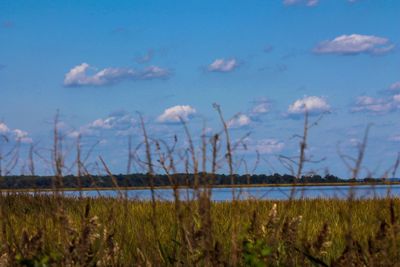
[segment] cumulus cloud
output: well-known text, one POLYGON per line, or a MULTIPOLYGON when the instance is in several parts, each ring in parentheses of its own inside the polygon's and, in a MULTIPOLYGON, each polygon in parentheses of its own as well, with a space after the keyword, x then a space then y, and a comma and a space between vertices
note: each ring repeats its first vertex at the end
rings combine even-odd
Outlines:
POLYGON ((252 109, 252 114, 264 114, 269 112, 270 108, 270 104, 266 101, 265 102, 261 102, 256 104, 252 109))
POLYGON ((130 131, 137 124, 137 120, 129 113, 124 111, 114 112, 103 118, 99 118, 87 124, 82 126, 76 130, 69 130, 68 136, 71 138, 75 138, 79 136, 94 136, 108 131, 115 130, 119 132, 123 132, 130 131))
POLYGON ((280 152, 284 147, 285 146, 284 143, 278 140, 274 139, 262 139, 257 142, 255 146, 256 150, 261 154, 270 154, 280 152))
POLYGON ((115 121, 115 117, 110 117, 103 119, 104 118, 97 119, 90 124, 90 127, 93 128, 107 129, 111 129, 115 121))
POLYGON ((29 137, 27 132, 19 129, 14 129, 13 132, 14 136, 16 141, 19 141, 23 143, 31 143, 33 142, 32 138, 29 137))
POLYGON ((269 100, 265 98, 261 98, 263 99, 258 100, 253 103, 253 106, 248 113, 252 121, 253 120, 255 121, 259 120, 262 115, 267 114, 270 110, 270 108, 271 104, 269 100))
POLYGON ((240 128, 246 126, 248 126, 251 122, 251 121, 250 117, 244 114, 239 114, 227 122, 227 127, 230 128, 240 128))
POLYGON ((353 112, 368 112, 378 114, 383 114, 400 109, 400 94, 396 94, 388 98, 376 98, 368 96, 361 96, 357 97, 357 98, 354 105, 351 110, 353 112))
POLYGON ((126 68, 106 68, 96 72, 88 63, 83 63, 74 67, 65 75, 64 82, 64 86, 70 87, 89 86, 101 86, 113 84, 126 80, 140 80, 163 79, 170 77, 170 72, 168 70, 155 66, 151 66, 145 69, 140 71, 132 69, 126 68), (95 72, 90 74, 89 71, 95 72))
POLYGON ((13 129, 13 133, 14 133, 16 138, 23 138, 27 136, 29 134, 25 131, 23 131, 19 129, 15 129, 14 131, 13 129))
POLYGON ((388 100, 387 100, 380 98, 375 98, 368 96, 361 96, 357 97, 356 102, 353 108, 352 109, 353 112, 364 112, 381 113, 385 113, 390 111, 393 110, 393 104, 388 100))
POLYGON ((10 130, 6 124, 1 122, 0 123, 0 133, 3 134, 8 133, 10 130))
POLYGON ((305 96, 302 98, 297 100, 290 105, 287 112, 289 116, 295 116, 302 115, 307 111, 309 115, 316 115, 325 112, 329 112, 331 109, 330 105, 327 102, 325 98, 316 96, 305 96))
POLYGON ((158 122, 165 123, 175 123, 180 122, 180 119, 184 120, 182 121, 187 121, 197 112, 195 108, 194 108, 189 105, 177 105, 166 109, 157 119, 158 122))
POLYGON ((70 138, 78 138, 76 137, 81 136, 83 135, 80 131, 76 130, 70 132, 66 135, 70 138))
POLYGON ((138 73, 138 75, 136 75, 135 79, 145 80, 156 79, 164 79, 169 78, 170 74, 170 73, 168 70, 161 68, 157 66, 151 66, 138 73))
POLYGON ((283 150, 285 146, 283 142, 273 138, 269 138, 257 140, 254 140, 250 138, 247 138, 244 142, 245 146, 242 151, 243 152, 253 153, 257 151, 261 154, 272 154, 277 153, 283 150))
POLYGON ((362 143, 360 139, 356 138, 350 138, 348 141, 349 145, 352 147, 359 147, 361 144, 362 143))
POLYGON ((389 39, 370 35, 350 34, 352 35, 342 35, 337 37, 332 40, 327 40, 320 43, 314 48, 314 52, 318 54, 333 54, 346 55, 369 54, 376 55, 388 53, 394 49, 395 45, 390 42, 389 39))
POLYGON ((319 1, 320 0, 283 0, 284 5, 288 6, 295 5, 305 5, 311 7, 318 5, 319 1))
POLYGON ((215 61, 211 63, 208 67, 208 71, 213 72, 230 72, 237 68, 239 65, 236 59, 216 59, 215 61))
POLYGON ((19 129, 10 129, 5 123, 1 122, 0 123, 0 134, 4 135, 2 136, 7 136, 8 138, 12 138, 16 141, 23 143, 31 143, 33 142, 32 138, 30 138, 27 132, 19 129))
POLYGON ((392 100, 394 104, 399 105, 400 103, 400 94, 395 94, 397 95, 392 96, 392 100))
POLYGON ((397 82, 396 82, 390 85, 389 89, 394 91, 395 90, 399 90, 400 88, 400 81, 399 81, 397 82))
POLYGON ((101 129, 112 129, 123 130, 130 127, 136 123, 136 121, 129 113, 121 115, 118 114, 112 115, 106 118, 101 118, 94 121, 90 124, 90 127, 96 129, 96 128, 101 129))

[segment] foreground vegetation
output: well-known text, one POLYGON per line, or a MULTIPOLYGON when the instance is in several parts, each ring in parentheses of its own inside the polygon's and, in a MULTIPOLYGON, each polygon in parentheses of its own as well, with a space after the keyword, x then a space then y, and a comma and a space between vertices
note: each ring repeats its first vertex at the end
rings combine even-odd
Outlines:
MULTIPOLYGON (((258 154, 253 167, 236 153, 239 146, 245 147, 244 138, 232 142, 227 124, 218 105, 215 105, 223 129, 207 137, 204 133, 195 143, 186 124, 182 119, 185 139, 159 140, 148 136, 142 117, 140 118, 143 140, 134 150, 129 139, 127 173, 131 173, 132 165, 144 173, 133 185, 127 183, 127 176, 115 176, 100 155, 92 165, 88 163, 92 149, 82 156, 81 136, 76 137, 76 155, 68 165, 68 158, 72 150, 65 150, 65 141, 58 128, 58 115, 54 122, 54 140, 50 159, 46 160, 32 145, 23 169, 28 169, 28 181, 23 177, 11 177, 19 161, 19 145, 14 146, 6 153, 0 155, 0 183, 4 189, 34 189, 52 188, 52 193, 2 191, 0 198, 0 266, 258 266, 400 266, 400 199, 395 198, 359 200, 350 195, 348 199, 294 200, 294 190, 285 201, 239 200, 237 184, 258 184, 269 179, 274 183, 290 182, 297 185, 303 182, 319 182, 303 178, 311 177, 323 179, 311 169, 305 172, 305 166, 316 161, 308 154, 308 131, 320 121, 309 122, 306 110, 303 133, 294 137, 300 138, 298 155, 277 157, 290 174, 277 179, 252 175, 261 161, 258 154), (111 186, 118 193, 116 198, 72 198, 63 196, 65 188, 90 188, 98 189, 111 186), (151 194, 151 201, 128 199, 123 187, 139 185, 147 187, 151 194), (231 186, 232 197, 230 202, 212 202, 211 188, 222 184, 231 186), (35 164, 38 159, 49 165, 55 175, 36 181, 35 164), (168 184, 173 192, 173 201, 161 201, 157 199, 155 188, 168 184), (179 189, 183 185, 193 191, 193 198, 189 201, 189 195, 183 200, 179 189), (237 176, 236 171, 241 165, 249 175, 237 176), (95 166, 97 175, 93 175, 89 166, 95 166), (101 178, 104 184, 98 184, 97 178, 101 178)), ((362 165, 369 131, 368 126, 356 156, 339 154, 349 171, 352 182, 359 181, 360 172, 366 168, 362 165)), ((400 161, 400 153, 394 163, 381 177, 380 182, 386 182, 388 178, 395 177, 400 161)), ((340 182, 335 176, 327 175, 324 182, 340 182)), ((364 183, 375 183, 376 180, 363 179, 364 183)), ((366 177, 372 177, 368 171, 366 177)))
POLYGON ((129 200, 125 198, 67 198, 60 195, 43 195, 9 194, 0 197, 1 205, 0 266, 210 266, 397 266, 400 261, 400 252, 397 248, 400 244, 400 199, 342 200, 334 199, 272 201, 252 200, 214 203, 201 196, 198 201, 160 202, 129 200))

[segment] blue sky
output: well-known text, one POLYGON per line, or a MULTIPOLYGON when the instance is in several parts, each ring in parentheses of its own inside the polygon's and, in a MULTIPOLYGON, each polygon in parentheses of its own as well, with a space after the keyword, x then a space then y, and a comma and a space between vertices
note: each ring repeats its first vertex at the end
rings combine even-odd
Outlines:
MULTIPOLYGON (((132 134, 134 142, 141 142, 137 111, 143 114, 152 137, 168 139, 175 133, 182 135, 182 126, 177 123, 179 115, 186 120, 194 135, 199 136, 205 120, 208 134, 219 131, 220 126, 213 102, 220 105, 227 120, 234 140, 251 133, 245 140, 248 151, 237 151, 236 156, 254 162, 256 149, 263 157, 256 172, 288 172, 277 159, 278 155, 294 156, 298 154, 298 140, 292 136, 301 133, 304 108, 308 110, 313 121, 326 112, 318 126, 311 129, 308 154, 316 159, 326 157, 326 161, 316 164, 308 164, 306 169, 324 173, 326 168, 332 173, 345 177, 349 173, 338 154, 338 146, 346 154, 353 155, 357 154, 357 145, 367 125, 373 122, 364 166, 378 177, 395 162, 400 140, 399 122, 400 96, 399 16, 400 2, 393 0, 344 0, 180 1, 11 1, 1 0, 0 5, 0 88, 1 95, 0 116, 0 132, 13 140, 22 141, 21 158, 25 156, 27 148, 32 144, 46 156, 51 145, 51 121, 59 109, 62 130, 71 147, 79 132, 87 150, 96 140, 101 141, 92 154, 92 162, 96 161, 97 155, 104 155, 115 173, 126 171, 127 136, 132 134)), ((45 174, 52 170, 37 159, 45 174)), ((21 159, 18 171, 25 165, 21 159)))

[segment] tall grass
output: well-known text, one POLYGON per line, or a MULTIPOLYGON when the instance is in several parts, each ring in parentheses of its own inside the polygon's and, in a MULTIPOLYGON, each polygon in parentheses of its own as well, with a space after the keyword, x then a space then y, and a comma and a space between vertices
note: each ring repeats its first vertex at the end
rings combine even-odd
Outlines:
POLYGON ((276 202, 256 200, 238 201, 234 210, 231 202, 219 202, 210 204, 210 221, 206 222, 197 213, 199 201, 185 203, 177 218, 175 202, 157 202, 155 211, 151 202, 99 197, 95 199, 66 198, 44 195, 35 196, 22 194, 11 194, 1 197, 2 230, 1 239, 1 266, 14 266, 18 264, 29 266, 36 264, 59 266, 229 266, 236 264, 241 266, 396 266, 400 260, 398 248, 399 242, 399 199, 386 199, 354 200, 351 207, 346 200, 331 199, 297 200, 288 205, 285 200, 276 202), (236 230, 238 247, 233 260, 231 237, 236 230), (236 212, 238 220, 236 228, 232 228, 231 214, 236 212), (154 230, 153 212, 155 212, 157 223, 157 234, 154 230), (58 205, 59 200, 64 202, 62 208, 58 205))
MULTIPOLYGON (((287 201, 244 200, 240 198, 241 191, 233 187, 231 201, 212 202, 212 191, 215 175, 222 167, 226 168, 233 184, 235 184, 235 154, 242 141, 231 142, 229 129, 219 106, 214 104, 222 125, 220 132, 207 136, 203 132, 199 148, 196 147, 189 128, 182 119, 182 125, 185 135, 184 148, 178 148, 179 141, 176 136, 173 142, 152 138, 148 134, 143 118, 139 115, 143 141, 134 150, 129 140, 127 171, 133 164, 144 167, 150 183, 151 200, 129 199, 127 193, 120 187, 103 158, 99 157, 98 164, 112 179, 118 196, 114 198, 98 197, 67 197, 62 194, 63 175, 73 168, 67 166, 62 136, 58 130, 58 114, 54 122, 54 141, 50 161, 54 171, 54 194, 7 192, 0 195, 0 266, 257 266, 398 266, 400 259, 398 247, 400 243, 399 229, 400 199, 391 198, 360 200, 351 196, 347 199, 294 199, 294 190, 287 201), (153 180, 156 170, 162 170, 169 178, 173 192, 173 201, 162 201, 157 198, 153 180), (194 183, 188 185, 194 193, 183 198, 174 174, 183 173, 194 176, 194 183)), ((312 161, 305 154, 308 144, 308 131, 319 122, 310 123, 306 112, 303 133, 300 137, 299 157, 282 157, 286 165, 299 179, 303 173, 304 165, 312 161)), ((80 135, 76 142, 76 157, 72 164, 76 169, 77 185, 82 176, 91 176, 81 152, 80 135)), ((352 175, 356 177, 362 166, 368 132, 367 128, 363 144, 351 170, 352 175)), ((29 153, 29 170, 34 173, 34 146, 29 153)))

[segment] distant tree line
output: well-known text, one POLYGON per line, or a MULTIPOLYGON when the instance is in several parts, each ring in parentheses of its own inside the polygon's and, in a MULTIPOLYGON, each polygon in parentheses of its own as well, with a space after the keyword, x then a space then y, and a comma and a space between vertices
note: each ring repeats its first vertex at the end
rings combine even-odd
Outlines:
MULTIPOLYGON (((60 178, 49 176, 6 176, 0 177, 0 189, 26 189, 31 188, 44 189, 48 189, 56 187, 63 188, 90 188, 121 187, 148 187, 152 185, 156 187, 163 186, 188 186, 205 185, 205 184, 222 186, 225 185, 231 185, 231 176, 223 174, 216 174, 200 173, 196 175, 192 174, 184 174, 164 175, 158 174, 151 176, 147 174, 137 173, 126 175, 121 174, 112 176, 85 176, 79 177, 71 175, 60 178)), ((266 175, 262 174, 256 175, 234 175, 233 183, 237 185, 286 184, 296 183, 300 184, 309 183, 338 183, 361 182, 376 183, 383 182, 383 179, 366 178, 361 180, 347 179, 342 179, 333 175, 320 176, 320 175, 303 176, 299 179, 292 175, 276 173, 272 175, 266 175)))

